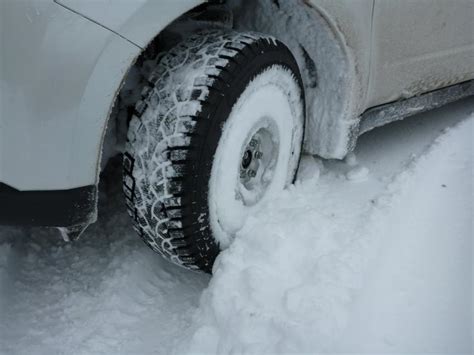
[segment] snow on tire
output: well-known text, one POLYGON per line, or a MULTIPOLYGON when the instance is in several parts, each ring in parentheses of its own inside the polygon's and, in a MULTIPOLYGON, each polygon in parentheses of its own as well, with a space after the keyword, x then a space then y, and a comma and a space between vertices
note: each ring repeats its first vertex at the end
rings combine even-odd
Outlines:
POLYGON ((129 127, 127 147, 124 156, 124 174, 123 183, 128 209, 137 232, 150 247, 173 262, 188 268, 211 272, 214 261, 220 250, 228 245, 247 217, 265 204, 269 197, 280 191, 294 179, 302 144, 304 120, 304 95, 301 77, 295 60, 285 45, 271 37, 254 33, 239 33, 227 30, 212 30, 198 33, 184 40, 161 57, 155 69, 148 78, 149 85, 143 90, 142 99, 137 104, 129 127))

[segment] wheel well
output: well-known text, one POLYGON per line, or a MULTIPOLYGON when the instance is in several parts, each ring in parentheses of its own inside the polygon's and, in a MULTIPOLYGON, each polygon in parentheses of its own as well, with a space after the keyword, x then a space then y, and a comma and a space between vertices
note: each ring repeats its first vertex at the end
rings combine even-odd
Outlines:
POLYGON ((146 86, 146 79, 160 58, 160 54, 168 50, 186 37, 199 30, 207 28, 233 28, 233 14, 223 1, 212 1, 200 5, 182 15, 171 23, 155 36, 139 55, 122 80, 121 86, 116 95, 110 114, 102 146, 102 154, 100 168, 102 172, 109 159, 118 154, 122 153, 125 145, 128 127, 135 105, 140 98, 143 90, 146 86))
POLYGON ((135 104, 139 100, 146 76, 153 68, 159 55, 187 36, 200 29, 214 27, 227 27, 246 31, 250 30, 272 35, 287 45, 293 53, 300 68, 306 92, 306 126, 304 151, 311 154, 316 154, 325 158, 342 158, 354 148, 358 134, 359 119, 355 107, 358 100, 357 93, 361 91, 357 79, 355 58, 342 33, 325 12, 312 6, 308 0, 228 0, 205 3, 186 13, 174 21, 156 36, 142 52, 126 75, 115 101, 104 140, 102 160, 102 169, 110 157, 123 151, 126 139, 127 125, 135 104))

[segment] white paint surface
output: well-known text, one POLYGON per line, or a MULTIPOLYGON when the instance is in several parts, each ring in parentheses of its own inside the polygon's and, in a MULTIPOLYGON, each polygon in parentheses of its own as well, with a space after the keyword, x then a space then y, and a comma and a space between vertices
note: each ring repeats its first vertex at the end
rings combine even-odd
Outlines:
POLYGON ((115 32, 126 38, 142 48, 145 48, 153 38, 159 34, 162 29, 183 14, 204 2, 204 0, 94 0, 58 0, 58 2, 115 32))
POLYGON ((53 190, 66 189, 95 184, 100 160, 102 138, 110 109, 122 79, 140 49, 105 29, 48 0, 27 0, 23 1, 0 1, 0 21, 2 28, 0 79, 0 181, 20 190, 53 190))

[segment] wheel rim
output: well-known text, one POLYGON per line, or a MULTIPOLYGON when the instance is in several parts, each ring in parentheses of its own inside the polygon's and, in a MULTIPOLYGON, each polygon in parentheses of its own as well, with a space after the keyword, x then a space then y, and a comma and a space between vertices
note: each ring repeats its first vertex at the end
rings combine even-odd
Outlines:
POLYGON ((209 217, 213 235, 221 248, 225 248, 243 227, 247 218, 257 215, 272 197, 276 197, 293 179, 297 166, 301 147, 304 115, 304 104, 298 84, 291 72, 279 66, 273 66, 263 72, 250 83, 235 104, 224 126, 214 158, 209 186, 209 217))

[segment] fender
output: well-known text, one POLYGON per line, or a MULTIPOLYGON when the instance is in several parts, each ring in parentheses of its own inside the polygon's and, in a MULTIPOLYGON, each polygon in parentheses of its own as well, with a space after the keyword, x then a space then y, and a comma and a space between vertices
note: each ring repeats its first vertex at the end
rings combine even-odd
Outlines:
POLYGON ((51 1, 24 0, 1 2, 0 21, 5 32, 0 42, 1 46, 0 87, 1 95, 0 138, 0 182, 18 191, 35 191, 68 190, 96 184, 96 170, 102 133, 114 95, 129 65, 140 52, 140 48, 109 31, 51 1))
MULTIPOLYGON (((73 138, 78 148, 73 151, 71 161, 90 159, 90 164, 94 166, 94 172, 88 171, 89 183, 97 185, 99 180, 101 157, 108 121, 111 115, 112 108, 129 70, 133 65, 138 57, 147 46, 163 29, 180 16, 206 1, 200 0, 162 0, 158 1, 152 0, 122 1, 112 3, 108 1, 55 0, 56 3, 112 32, 138 49, 133 56, 123 56, 115 43, 108 44, 98 59, 81 102, 78 115, 82 119, 73 138), (89 144, 81 146, 82 137, 88 137, 89 144)), ((75 170, 76 174, 84 173, 84 171, 75 170)))
POLYGON ((0 75, 0 185, 1 213, 0 224, 22 224, 65 227, 95 222, 97 214, 97 188, 102 146, 111 109, 127 73, 150 40, 171 22, 188 10, 204 1, 193 0, 133 1, 114 2, 114 11, 107 11, 106 1, 47 1, 26 0, 0 3, 0 21, 7 31, 0 39, 1 58, 0 75), (64 216, 58 219, 58 213, 48 205, 57 200, 60 209, 64 209, 64 216), (24 212, 24 205, 35 204, 30 210, 24 212))
POLYGON ((156 35, 174 20, 186 12, 199 5, 207 1, 205 0, 132 0, 134 1, 126 0, 111 1, 99 0, 91 1, 77 0, 54 0, 59 4, 77 13, 123 37, 141 48, 145 48, 156 35))

